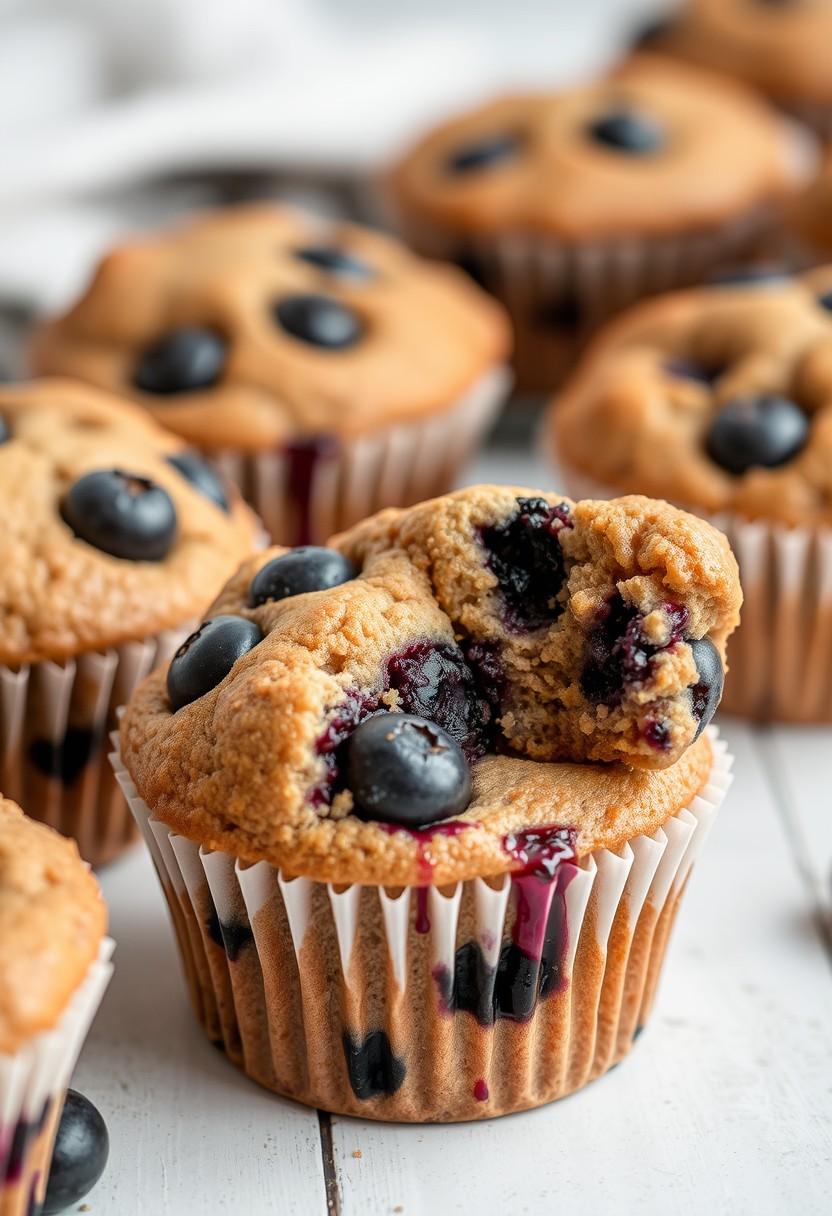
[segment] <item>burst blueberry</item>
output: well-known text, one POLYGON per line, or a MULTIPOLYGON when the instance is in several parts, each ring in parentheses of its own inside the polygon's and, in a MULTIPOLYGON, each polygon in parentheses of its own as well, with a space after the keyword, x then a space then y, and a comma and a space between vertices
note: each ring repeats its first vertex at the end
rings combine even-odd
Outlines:
POLYGON ((534 630, 551 623, 559 613, 557 598, 566 577, 563 555, 559 540, 559 531, 572 526, 567 504, 552 506, 542 498, 517 498, 517 512, 501 523, 481 529, 480 538, 487 555, 487 565, 496 577, 504 605, 506 624, 512 631, 534 630))
POLYGON ((472 789, 470 771, 460 746, 437 725, 415 715, 382 713, 367 719, 357 728, 349 740, 347 782, 355 803, 355 811, 361 818, 418 827, 458 814, 469 805, 472 789))
POLYGON ((691 688, 692 709, 694 716, 698 721, 697 738, 712 719, 721 700, 724 683, 724 670, 719 652, 710 638, 695 639, 689 643, 698 672, 698 682, 691 688))
POLYGON ((806 414, 790 399, 774 394, 761 394, 738 398, 722 406, 713 419, 705 439, 706 450, 713 461, 729 473, 740 475, 755 467, 777 467, 789 461, 801 451, 808 439, 810 423, 806 414))
POLYGON ((363 335, 364 326, 359 316, 351 307, 332 297, 319 294, 304 294, 285 297, 273 305, 273 317, 287 334, 307 344, 333 350, 344 349, 357 343, 363 335))
POLYGON ((221 615, 203 623, 178 649, 168 669, 167 688, 172 710, 176 711, 198 699, 217 686, 233 668, 235 663, 259 643, 263 636, 258 624, 238 616, 221 615))
POLYGON ((46 1216, 61 1212, 78 1203, 95 1186, 105 1169, 109 1153, 109 1139, 107 1129, 101 1114, 89 1100, 75 1090, 69 1089, 59 1123, 42 1212, 46 1216))
POLYGON ((653 154, 661 149, 665 141, 665 137, 662 127, 656 119, 633 109, 621 107, 609 111, 595 119, 588 126, 588 133, 595 142, 613 151, 634 156, 643 156, 653 154))
POLYGON ((294 257, 326 273, 337 277, 355 280, 365 280, 373 277, 374 272, 366 262, 355 255, 335 246, 319 245, 321 246, 305 246, 294 250, 294 257))
POLYGON ((143 351, 135 370, 133 381, 136 387, 145 392, 157 395, 170 395, 194 391, 215 385, 221 377, 225 367, 227 352, 225 340, 213 330, 192 326, 171 331, 143 351))
POLYGON ((115 469, 94 471, 83 476, 70 487, 61 504, 61 516, 78 538, 113 557, 137 561, 161 561, 167 556, 173 544, 177 529, 176 509, 167 491, 146 477, 115 469))
POLYGON ((318 546, 300 546, 274 559, 261 568, 253 578, 250 588, 250 605, 255 607, 264 603, 319 590, 328 590, 356 578, 359 572, 355 564, 336 550, 318 546))

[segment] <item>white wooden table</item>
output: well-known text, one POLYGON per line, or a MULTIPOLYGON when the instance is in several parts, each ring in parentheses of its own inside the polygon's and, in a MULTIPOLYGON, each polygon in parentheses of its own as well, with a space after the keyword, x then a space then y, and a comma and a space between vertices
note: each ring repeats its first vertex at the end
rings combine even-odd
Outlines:
MULTIPOLYGON (((629 1058, 614 1072, 559 1104, 500 1120, 447 1127, 390 1125, 325 1116, 270 1095, 242 1077, 202 1036, 191 1017, 158 885, 141 849, 102 874, 117 945, 115 975, 79 1065, 74 1083, 98 1104, 110 1125, 111 1157, 107 1173, 86 1201, 96 1216, 333 1216, 517 1216, 554 1212, 570 1216, 784 1216, 832 1214, 832 931, 829 918, 832 859, 832 730, 755 729, 734 720, 721 721, 736 758, 736 781, 684 901, 654 1017, 629 1058)), ((480 459, 469 478, 553 487, 553 475, 532 458, 491 453, 480 459)))

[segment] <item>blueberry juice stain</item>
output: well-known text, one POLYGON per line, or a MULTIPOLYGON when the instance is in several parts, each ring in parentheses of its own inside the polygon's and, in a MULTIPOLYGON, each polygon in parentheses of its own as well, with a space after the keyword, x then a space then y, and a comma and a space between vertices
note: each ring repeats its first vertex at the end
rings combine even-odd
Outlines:
POLYGON ((48 1099, 39 1117, 32 1121, 20 1119, 11 1129, 0 1128, 0 1186, 6 1185, 10 1186, 18 1184, 23 1174, 26 1158, 30 1148, 46 1124, 51 1104, 48 1099))
POLYGON ((443 1010, 449 1014, 461 1011, 471 1013, 483 1027, 493 1026, 497 1018, 526 1023, 533 1017, 537 1003, 565 986, 564 963, 569 941, 566 901, 567 888, 577 872, 574 830, 553 825, 530 829, 504 837, 504 848, 520 865, 510 874, 515 913, 510 939, 503 942, 496 966, 487 962, 479 943, 472 940, 456 948, 453 977, 441 963, 433 971, 443 1010))
POLYGON ((293 534, 286 542, 295 545, 307 545, 314 541, 313 516, 314 483, 317 474, 323 464, 336 458, 339 452, 339 443, 333 435, 320 435, 288 441, 281 449, 287 464, 286 489, 292 520, 293 534))

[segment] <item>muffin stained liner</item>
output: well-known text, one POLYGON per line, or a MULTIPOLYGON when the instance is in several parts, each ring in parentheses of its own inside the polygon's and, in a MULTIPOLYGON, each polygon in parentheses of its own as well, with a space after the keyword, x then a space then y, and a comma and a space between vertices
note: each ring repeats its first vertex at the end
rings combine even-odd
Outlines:
MULTIPOLYGON (((725 533, 737 558, 744 598, 739 629, 729 638, 727 654, 728 672, 720 710, 759 721, 806 723, 832 723, 832 546, 832 527, 794 527, 763 520, 749 520, 730 512, 711 515, 693 506, 679 503, 725 533)), ((623 492, 604 485, 561 462, 562 482, 571 498, 616 498, 623 492)))
POLYGON ((388 426, 351 438, 322 435, 308 437, 264 453, 246 453, 233 450, 206 452, 223 474, 238 486, 244 498, 252 505, 275 543, 290 545, 319 543, 387 506, 404 507, 446 492, 496 417, 511 385, 511 374, 505 366, 492 368, 456 401, 440 411, 415 421, 388 426))
POLYGON ((617 852, 598 850, 578 863, 563 861, 552 876, 504 875, 441 887, 338 886, 287 876, 265 861, 249 866, 227 853, 207 851, 155 818, 140 797, 116 750, 113 766, 152 855, 171 914, 196 1015, 210 1040, 250 1077, 284 1096, 334 1112, 383 1120, 441 1122, 485 1118, 536 1106, 564 1096, 603 1074, 625 1056, 650 1013, 668 938, 687 879, 729 785, 731 760, 716 731, 710 731, 714 759, 709 779, 699 794, 652 835, 634 837, 617 852))
POLYGON ((110 978, 112 967, 110 960, 114 947, 113 941, 106 937, 102 942, 99 955, 56 1026, 34 1038, 12 1055, 0 1053, 0 1216, 30 1216, 40 1210, 47 1181, 55 1136, 68 1084, 86 1035, 110 978))
POLYGON ((0 787, 5 795, 22 805, 28 814, 76 840, 82 857, 94 866, 115 858, 137 839, 135 826, 107 759, 107 734, 115 725, 115 710, 128 700, 136 686, 153 668, 169 659, 193 627, 190 623, 182 628, 100 652, 86 652, 63 662, 44 661, 16 669, 0 665, 0 787))

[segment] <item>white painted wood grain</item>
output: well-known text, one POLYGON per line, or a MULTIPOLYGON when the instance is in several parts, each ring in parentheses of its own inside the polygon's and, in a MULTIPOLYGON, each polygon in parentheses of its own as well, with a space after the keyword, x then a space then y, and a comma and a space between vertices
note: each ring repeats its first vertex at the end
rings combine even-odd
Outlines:
POLYGON ((779 727, 761 731, 757 737, 760 757, 775 794, 782 805, 810 892, 829 918, 832 901, 832 727, 820 726, 811 728, 779 727))
POLYGON ((210 1216, 228 1211, 244 1216, 324 1216, 326 1205, 317 1113, 273 1096, 245 1079, 205 1040, 190 1011, 158 884, 143 846, 126 859, 104 870, 100 878, 111 910, 111 931, 117 942, 115 975, 80 1060, 73 1083, 93 1100, 105 1116, 111 1136, 110 1164, 103 1178, 87 1200, 96 1216, 210 1216))
MULTIPOLYGON (((356 1120, 336 1120, 333 1130, 345 1216, 381 1216, 400 1211, 406 1216, 514 1216, 549 1211, 578 1216, 639 1213, 643 1216, 781 1216, 785 1212, 827 1216, 832 1208, 832 976, 810 918, 809 905, 750 728, 729 722, 726 733, 737 756, 737 779, 693 879, 680 918, 654 1020, 618 1070, 563 1102, 541 1110, 487 1123, 447 1127, 387 1127, 356 1120)), ((832 781, 831 755, 816 773, 818 793, 832 781)))

